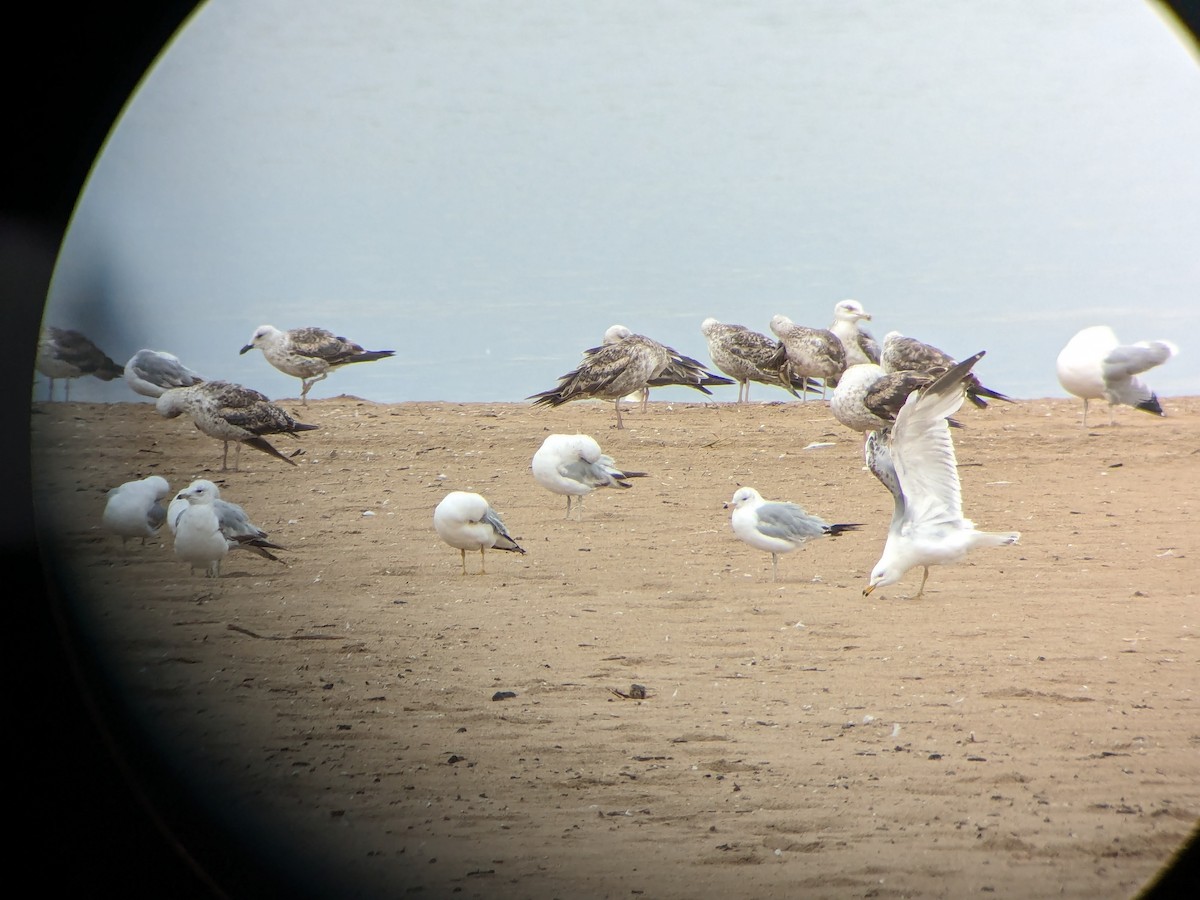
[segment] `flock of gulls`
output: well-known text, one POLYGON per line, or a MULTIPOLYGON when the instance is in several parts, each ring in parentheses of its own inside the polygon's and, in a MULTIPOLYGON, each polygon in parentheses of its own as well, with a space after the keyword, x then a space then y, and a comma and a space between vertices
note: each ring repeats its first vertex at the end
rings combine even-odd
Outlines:
MULTIPOLYGON (((712 386, 738 384, 738 403, 748 402, 751 382, 776 387, 805 402, 810 394, 820 394, 839 423, 863 436, 864 463, 892 496, 894 508, 885 545, 862 594, 895 584, 916 567, 924 571, 915 599, 922 597, 931 566, 961 562, 972 549, 1015 544, 1020 532, 981 532, 964 516, 952 428, 961 426, 953 418, 965 401, 984 409, 990 400, 1015 401, 982 383, 973 370, 984 351, 960 361, 922 341, 892 331, 878 343, 861 324, 872 319, 857 300, 838 302, 830 328, 806 327, 778 314, 768 324, 774 337, 708 317, 700 324, 715 370, 653 339, 615 324, 553 388, 528 397, 536 406, 554 407, 586 398, 613 401, 617 428, 623 429, 622 400, 647 403, 651 388, 681 384, 710 396, 712 386)), ((296 462, 267 441, 267 436, 298 434, 318 426, 301 423, 261 393, 231 382, 205 379, 165 351, 139 350, 122 368, 79 332, 48 326, 39 345, 37 369, 53 383, 80 377, 123 378, 135 393, 154 398, 157 412, 168 419, 187 414, 197 429, 223 443, 222 471, 227 471, 229 443, 235 443, 234 472, 244 443, 294 466, 296 462)), ((173 534, 177 558, 215 578, 230 550, 245 550, 278 562, 271 550, 280 550, 238 505, 222 500, 213 481, 195 480, 163 507, 170 490, 165 478, 153 476, 109 490, 101 524, 125 541, 155 536, 165 522, 173 534)), ((1169 340, 1121 344, 1109 327, 1093 326, 1077 333, 1057 356, 1057 375, 1064 389, 1083 400, 1085 428, 1089 401, 1104 399, 1112 410, 1120 404, 1163 416, 1157 396, 1136 377, 1179 352, 1169 340)), ((584 497, 601 488, 627 489, 647 473, 624 470, 587 434, 551 434, 532 457, 531 470, 537 484, 566 499, 566 518, 582 519, 584 497)), ((778 579, 778 557, 814 539, 857 530, 862 523, 831 523, 791 502, 766 500, 753 487, 741 486, 730 500, 732 530, 741 541, 772 556, 772 580, 778 579)), ((340 366, 389 358, 393 350, 370 350, 319 327, 280 330, 264 324, 239 351, 261 350, 270 365, 301 380, 301 405, 312 386, 340 366)), ((485 573, 484 553, 493 549, 525 554, 484 496, 455 490, 444 497, 433 512, 433 529, 446 544, 460 551, 463 575, 468 551, 480 553, 480 573, 485 573)))

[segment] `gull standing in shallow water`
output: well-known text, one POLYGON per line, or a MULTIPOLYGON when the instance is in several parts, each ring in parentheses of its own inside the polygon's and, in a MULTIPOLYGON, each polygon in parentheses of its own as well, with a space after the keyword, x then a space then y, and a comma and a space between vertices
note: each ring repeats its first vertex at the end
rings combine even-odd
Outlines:
POLYGON ((1164 363, 1179 351, 1170 341, 1144 341, 1129 345, 1121 345, 1112 329, 1107 326, 1092 326, 1077 333, 1060 352, 1056 364, 1058 380, 1066 391, 1084 400, 1083 427, 1087 427, 1088 400, 1105 399, 1109 402, 1110 424, 1115 424, 1114 406, 1121 404, 1161 416, 1165 415, 1155 393, 1134 376, 1164 363))
POLYGON ((912 567, 923 567, 921 586, 912 599, 921 598, 931 566, 960 562, 975 548, 1016 544, 1020 532, 991 533, 977 531, 971 521, 963 517, 960 483, 955 454, 947 419, 964 403, 964 384, 974 364, 985 354, 981 352, 956 365, 923 390, 910 393, 891 428, 869 433, 865 453, 868 467, 893 495, 894 510, 882 556, 873 570, 863 596, 870 595, 876 588, 896 584, 912 567))
POLYGON ((322 328, 310 327, 282 331, 270 325, 261 325, 254 333, 248 343, 238 353, 244 354, 256 347, 261 349, 268 362, 278 370, 301 379, 301 404, 307 406, 307 394, 315 382, 325 379, 331 370, 344 365, 372 361, 393 356, 394 350, 368 351, 358 344, 322 328))
POLYGON ((241 444, 245 444, 274 456, 292 465, 297 464, 272 446, 263 436, 270 434, 294 434, 300 431, 315 430, 318 426, 296 422, 280 407, 271 403, 262 393, 237 384, 221 381, 209 381, 185 388, 175 388, 164 391, 156 402, 157 412, 167 418, 174 418, 185 412, 189 413, 198 431, 224 442, 222 472, 228 469, 227 453, 229 441, 236 441, 234 471, 238 471, 241 444))
POLYGON ((134 392, 143 396, 158 398, 165 390, 180 387, 188 387, 201 383, 204 379, 188 368, 174 355, 164 351, 141 349, 126 364, 123 371, 125 381, 134 392))
POLYGON ((177 534, 179 519, 190 506, 186 491, 202 487, 213 495, 213 507, 221 533, 226 539, 229 549, 243 549, 273 561, 283 562, 269 551, 288 549, 268 541, 266 532, 251 522, 248 515, 242 507, 221 498, 219 488, 213 482, 202 479, 193 482, 188 488, 176 495, 167 508, 166 519, 172 533, 177 534))
POLYGON ((733 509, 731 524, 736 536, 753 547, 772 553, 772 580, 777 581, 777 562, 779 553, 787 553, 801 546, 808 540, 828 535, 835 536, 845 531, 856 530, 860 527, 858 523, 842 524, 831 524, 818 517, 811 515, 796 503, 765 501, 755 488, 743 487, 735 492, 729 504, 733 509))
POLYGON ((647 473, 622 471, 616 467, 612 457, 603 454, 599 445, 593 438, 584 434, 550 434, 532 458, 532 472, 538 483, 553 493, 565 495, 567 499, 566 517, 570 517, 572 498, 576 498, 577 516, 582 519, 583 497, 598 488, 609 487, 629 488, 633 486, 625 479, 647 476, 647 473))
POLYGON ((123 546, 130 537, 140 538, 143 546, 147 537, 152 537, 157 533, 166 517, 166 512, 160 502, 170 492, 168 482, 160 476, 151 476, 144 479, 125 483, 108 491, 106 504, 102 517, 102 523, 105 528, 121 537, 123 546))
POLYGON ((440 538, 449 545, 460 550, 462 561, 462 574, 466 575, 466 551, 479 549, 481 556, 480 574, 486 574, 484 555, 487 549, 497 549, 522 553, 526 552, 511 538, 499 516, 482 496, 476 493, 452 490, 435 508, 433 519, 435 529, 440 538))
POLYGON ((123 370, 94 343, 78 331, 49 326, 43 331, 39 343, 34 367, 49 379, 49 400, 53 400, 54 380, 65 380, 64 401, 69 401, 70 380, 90 374, 103 381, 110 381, 122 376, 123 370))

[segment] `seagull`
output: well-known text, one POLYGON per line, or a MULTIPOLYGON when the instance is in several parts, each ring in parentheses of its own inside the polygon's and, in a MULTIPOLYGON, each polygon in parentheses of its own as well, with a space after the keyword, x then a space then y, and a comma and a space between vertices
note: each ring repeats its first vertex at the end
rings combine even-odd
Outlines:
POLYGON ((123 546, 130 537, 140 538, 144 546, 146 538, 156 535, 166 517, 166 512, 160 502, 170 492, 168 482, 160 476, 151 476, 144 479, 127 482, 107 492, 107 501, 102 517, 102 523, 105 528, 121 537, 123 546))
POLYGON ((1107 326, 1092 326, 1079 331, 1061 351, 1057 359, 1057 376, 1063 388, 1084 401, 1083 426, 1087 427, 1088 400, 1105 398, 1109 404, 1110 424, 1115 424, 1114 407, 1119 403, 1161 416, 1165 415, 1155 393, 1137 379, 1136 375, 1162 364, 1179 352, 1177 346, 1169 341, 1144 341, 1129 345, 1121 345, 1112 329, 1107 326))
POLYGON ((980 532, 962 514, 961 487, 947 418, 959 409, 965 398, 964 386, 972 368, 985 353, 980 352, 949 369, 923 390, 910 393, 891 427, 869 433, 865 453, 867 465, 894 497, 894 510, 882 556, 873 570, 863 596, 868 596, 877 588, 897 583, 910 569, 920 565, 924 571, 920 587, 913 599, 922 597, 930 566, 960 562, 975 548, 1016 544, 1020 532, 980 532))
POLYGON ((193 571, 199 567, 204 567, 207 577, 218 577, 221 561, 229 552, 229 541, 221 530, 218 516, 214 507, 216 496, 215 486, 209 481, 196 481, 178 495, 186 500, 188 507, 175 519, 175 540, 174 547, 176 556, 190 565, 193 571))
POLYGON ((104 381, 111 381, 123 374, 122 368, 105 354, 97 345, 78 331, 48 326, 42 334, 39 343, 35 364, 35 368, 49 379, 48 399, 53 400, 55 379, 65 379, 64 401, 68 401, 70 380, 90 374, 104 381))
POLYGON ((733 507, 731 522, 735 536, 753 547, 772 553, 772 580, 777 581, 777 555, 797 549, 810 539, 828 535, 835 536, 843 532, 858 529, 860 524, 831 524, 816 516, 810 515, 796 503, 767 501, 753 487, 742 487, 737 490, 726 507, 733 507))
MULTIPOLYGON (((912 391, 927 387, 937 376, 912 371, 887 373, 879 365, 867 363, 849 366, 844 372, 831 396, 830 409, 836 419, 848 428, 863 434, 888 427, 894 422, 896 415, 912 391)), ((960 423, 950 420, 950 425, 958 427, 960 423)))
POLYGON ((393 356, 396 351, 390 350, 368 351, 358 344, 322 328, 310 327, 282 331, 270 325, 263 325, 256 329, 249 342, 238 353, 244 354, 256 347, 261 349, 268 362, 278 370, 301 379, 301 405, 307 405, 306 397, 313 384, 327 377, 329 371, 347 364, 372 361, 393 356))
POLYGON ((847 366, 870 363, 878 364, 880 360, 880 352, 878 344, 867 330, 860 328, 858 323, 863 320, 870 321, 872 316, 866 312, 861 303, 852 299, 847 299, 836 304, 834 308, 834 321, 829 330, 833 332, 842 343, 846 353, 847 366))
POLYGON ((600 446, 592 437, 584 434, 550 434, 532 458, 532 471, 536 481, 553 493, 567 496, 566 518, 570 517, 572 498, 577 497, 576 507, 578 517, 582 519, 583 497, 598 488, 609 487, 628 488, 633 486, 625 479, 647 477, 647 473, 622 471, 616 467, 613 458, 602 453, 600 446))
MULTIPOLYGON (((882 347, 880 363, 886 372, 893 373, 904 371, 914 371, 938 376, 949 370, 957 364, 956 360, 936 347, 902 335, 897 331, 892 331, 885 336, 882 347)), ((964 380, 965 394, 975 407, 983 408, 988 405, 985 397, 1013 403, 1011 398, 984 386, 974 373, 968 372, 964 380)))
MULTIPOLYGON (((658 375, 650 379, 641 391, 643 411, 645 409, 651 387, 676 386, 691 387, 707 395, 712 395, 707 386, 734 384, 733 380, 716 375, 707 370, 699 361, 681 354, 669 346, 660 344, 669 356, 668 364, 658 375)), ((624 325, 617 324, 609 327, 603 337, 603 344, 614 344, 633 336, 633 332, 624 325)))
POLYGON ((739 383, 738 403, 749 402, 749 385, 751 381, 780 387, 797 397, 801 396, 797 390, 807 390, 808 378, 792 375, 786 366, 786 355, 780 342, 741 325, 722 323, 710 316, 701 323, 701 331, 707 340, 710 356, 715 366, 739 383))
POLYGON ((174 418, 187 411, 199 431, 224 442, 222 472, 227 470, 228 443, 236 441, 234 471, 238 470, 242 443, 274 456, 292 465, 297 464, 272 446, 263 436, 273 434, 294 434, 300 431, 314 430, 319 426, 297 423, 280 407, 271 403, 262 393, 237 384, 221 381, 210 381, 186 387, 168 389, 156 400, 156 409, 163 417, 174 418))
POLYGON ((825 379, 825 384, 835 383, 846 367, 846 352, 840 339, 830 330, 797 325, 785 315, 775 315, 770 322, 770 329, 778 337, 785 348, 788 366, 793 374, 799 376, 825 379))
POLYGON ((134 392, 141 395, 154 398, 160 397, 165 390, 178 387, 190 387, 205 380, 188 368, 174 355, 168 352, 143 349, 137 352, 125 365, 123 373, 125 381, 134 392))
POLYGON ((267 540, 267 533, 251 522, 248 515, 242 507, 221 498, 219 488, 213 482, 202 479, 193 482, 188 489, 177 494, 167 508, 166 519, 172 534, 177 534, 179 518, 190 506, 186 491, 202 488, 213 496, 213 509, 217 517, 218 526, 230 549, 244 549, 270 560, 283 562, 269 550, 287 550, 267 540))
POLYGON ((466 551, 478 549, 481 555, 481 574, 486 574, 484 555, 486 549, 497 549, 522 553, 526 552, 511 538, 499 516, 480 494, 461 491, 451 491, 435 508, 433 519, 435 530, 444 542, 460 550, 462 558, 462 574, 467 574, 466 561, 466 551))

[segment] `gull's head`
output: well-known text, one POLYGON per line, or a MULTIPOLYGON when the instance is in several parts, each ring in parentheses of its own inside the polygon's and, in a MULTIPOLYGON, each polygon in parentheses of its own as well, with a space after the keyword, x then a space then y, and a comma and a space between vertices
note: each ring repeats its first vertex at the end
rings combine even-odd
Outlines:
POLYGON ((256 329, 248 343, 240 349, 239 354, 244 354, 252 349, 256 347, 261 347, 268 342, 276 335, 280 333, 277 329, 269 325, 262 325, 256 329))
POLYGON ((898 571, 884 560, 880 560, 871 573, 868 586, 863 589, 863 596, 869 596, 876 588, 896 584, 905 572, 898 571))
POLYGON ((156 500, 160 500, 168 494, 170 489, 168 483, 165 478, 156 475, 145 478, 143 482, 146 486, 154 492, 156 500))
POLYGON ((189 388, 173 388, 165 391, 158 397, 155 404, 157 412, 163 417, 172 418, 179 416, 186 410, 189 388))
POLYGON ((778 336, 782 337, 784 333, 795 325, 791 319, 783 315, 777 314, 770 321, 769 326, 772 332, 778 336))
POLYGON ((185 489, 178 494, 177 498, 186 499, 191 505, 212 504, 219 496, 219 489, 212 481, 201 479, 193 482, 185 489))
POLYGON ((891 341, 896 340, 903 338, 903 335, 898 331, 890 331, 885 335, 883 339, 883 343, 885 344, 891 341))
POLYGON ((751 505, 756 505, 762 501, 762 497, 757 490, 751 487, 742 487, 737 490, 729 502, 725 504, 725 508, 732 508, 736 510, 744 506, 751 505))
POLYGON ((632 331, 624 325, 618 324, 614 324, 607 329, 604 334, 602 343, 606 345, 616 343, 629 337, 632 335, 632 331))
POLYGON ((835 305, 834 311, 835 319, 841 321, 871 320, 872 316, 866 312, 862 305, 858 300, 848 299, 842 301, 835 305))
POLYGON ((702 333, 707 336, 720 324, 716 318, 712 317, 707 317, 701 324, 700 329, 702 333))

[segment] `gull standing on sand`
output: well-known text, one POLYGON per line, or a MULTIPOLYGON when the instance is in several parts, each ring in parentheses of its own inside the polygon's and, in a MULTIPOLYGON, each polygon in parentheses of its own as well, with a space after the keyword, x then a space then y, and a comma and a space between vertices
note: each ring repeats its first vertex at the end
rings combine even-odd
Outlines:
MULTIPOLYGON (((879 364, 889 373, 912 371, 939 376, 954 367, 958 361, 938 348, 913 338, 903 336, 897 331, 891 331, 884 337, 879 364)), ((984 386, 974 373, 968 372, 963 382, 967 398, 977 407, 983 408, 988 405, 985 397, 1013 403, 1011 398, 984 386)))
POLYGON ((245 444, 276 457, 292 465, 297 464, 272 446, 263 436, 273 434, 288 434, 315 429, 319 426, 299 423, 259 392, 237 384, 221 381, 210 381, 184 388, 175 388, 164 391, 156 402, 156 409, 163 417, 174 418, 185 412, 189 413, 196 428, 205 434, 224 442, 222 472, 228 469, 228 443, 236 441, 234 471, 238 471, 241 444, 245 444))
POLYGON ((834 321, 829 330, 837 336, 845 349, 847 366, 872 363, 878 364, 880 360, 880 350, 878 344, 869 332, 858 325, 862 321, 870 321, 872 317, 857 300, 847 299, 836 304, 834 308, 834 321))
POLYGON ((806 388, 809 379, 791 374, 786 364, 786 357, 780 342, 741 325, 722 323, 710 316, 701 323, 701 331, 707 340, 710 356, 715 366, 739 384, 738 403, 749 402, 749 385, 751 381, 783 388, 797 398, 806 388))
POLYGON ((936 376, 915 372, 888 373, 876 364, 860 364, 847 367, 831 396, 830 411, 839 422, 852 430, 863 433, 889 427, 911 392, 925 387, 934 381, 936 376))
POLYGON ((278 370, 301 379, 301 404, 307 405, 306 397, 313 384, 325 378, 331 370, 348 364, 373 361, 395 355, 393 350, 368 351, 358 344, 322 328, 310 327, 282 331, 270 325, 262 325, 256 330, 247 344, 238 353, 244 354, 256 347, 261 349, 268 362, 278 370))
POLYGON ((433 519, 435 529, 440 538, 449 545, 460 550, 462 561, 462 574, 467 575, 466 551, 478 549, 481 555, 481 565, 480 574, 486 574, 484 555, 487 549, 497 549, 522 553, 526 552, 511 538, 499 516, 482 496, 476 493, 452 490, 435 508, 433 519))
POLYGON ((192 570, 203 566, 208 577, 218 577, 221 562, 229 550, 229 542, 221 530, 219 520, 214 507, 216 490, 210 481, 196 481, 178 494, 189 504, 175 521, 175 553, 178 558, 189 564, 192 570))
POLYGON ((566 518, 570 518, 572 498, 576 498, 577 515, 581 521, 584 496, 599 488, 608 487, 628 488, 633 486, 625 479, 646 477, 647 473, 623 471, 617 468, 612 457, 603 454, 599 445, 592 437, 584 434, 550 434, 532 458, 532 472, 536 481, 552 493, 567 496, 566 518))
POLYGON ((866 444, 867 465, 894 497, 894 510, 882 556, 873 570, 863 596, 870 595, 876 588, 896 584, 912 567, 923 567, 921 586, 913 599, 922 597, 930 566, 956 563, 965 559, 969 551, 979 548, 1016 544, 1020 532, 991 533, 977 531, 971 521, 963 517, 960 483, 953 444, 947 419, 964 403, 964 383, 975 363, 985 354, 981 352, 954 366, 922 391, 910 393, 891 428, 870 433, 866 444))
POLYGON ((134 392, 140 395, 155 398, 160 397, 165 390, 180 387, 189 387, 202 382, 203 378, 182 364, 178 357, 168 352, 143 349, 137 352, 126 364, 123 371, 125 381, 134 392))
MULTIPOLYGON (((677 386, 689 387, 711 396, 711 392, 707 388, 713 385, 726 385, 735 383, 730 379, 716 375, 706 369, 699 361, 684 355, 666 345, 660 344, 669 356, 668 364, 658 375, 651 378, 642 390, 642 407, 644 412, 649 396, 649 388, 654 387, 677 386)), ((633 336, 633 332, 624 325, 616 324, 608 328, 603 337, 603 344, 614 344, 633 336)))
POLYGON ((788 316, 776 315, 770 320, 770 329, 779 338, 785 349, 788 367, 795 376, 823 379, 822 399, 827 385, 837 382, 847 365, 846 351, 840 339, 830 330, 797 325, 788 316))
POLYGON ((90 374, 103 381, 110 381, 122 376, 123 370, 94 343, 78 331, 49 326, 41 333, 34 367, 49 379, 48 400, 53 400, 54 381, 60 379, 65 380, 64 401, 69 401, 70 380, 90 374))
POLYGON ((187 489, 177 494, 168 506, 166 520, 172 533, 177 534, 179 519, 190 506, 187 491, 199 488, 211 493, 213 500, 213 509, 217 517, 218 526, 230 549, 244 549, 270 560, 283 562, 269 550, 287 550, 269 541, 267 533, 251 522, 243 507, 220 498, 220 489, 211 481, 201 479, 193 482, 187 489))
POLYGON ((737 490, 727 505, 733 508, 731 519, 732 528, 738 538, 755 548, 772 553, 772 580, 777 581, 777 555, 797 549, 810 539, 826 536, 835 536, 845 531, 856 530, 860 527, 857 523, 831 524, 816 516, 810 515, 796 503, 766 501, 755 488, 743 487, 737 490))
POLYGON ((161 502, 170 491, 168 482, 160 476, 151 476, 144 479, 127 482, 108 491, 106 504, 102 517, 102 525, 108 530, 120 536, 124 545, 130 537, 140 538, 143 546, 147 537, 155 537, 167 516, 161 502))
POLYGON ((1145 341, 1122 346, 1109 326, 1092 326, 1079 331, 1061 351, 1056 362, 1058 380, 1066 391, 1084 400, 1083 427, 1087 427, 1088 402, 1092 399, 1105 399, 1109 402, 1110 425, 1115 424, 1114 408, 1118 403, 1161 416, 1165 415, 1155 393, 1134 376, 1164 363, 1178 352, 1177 346, 1167 340, 1145 341))

